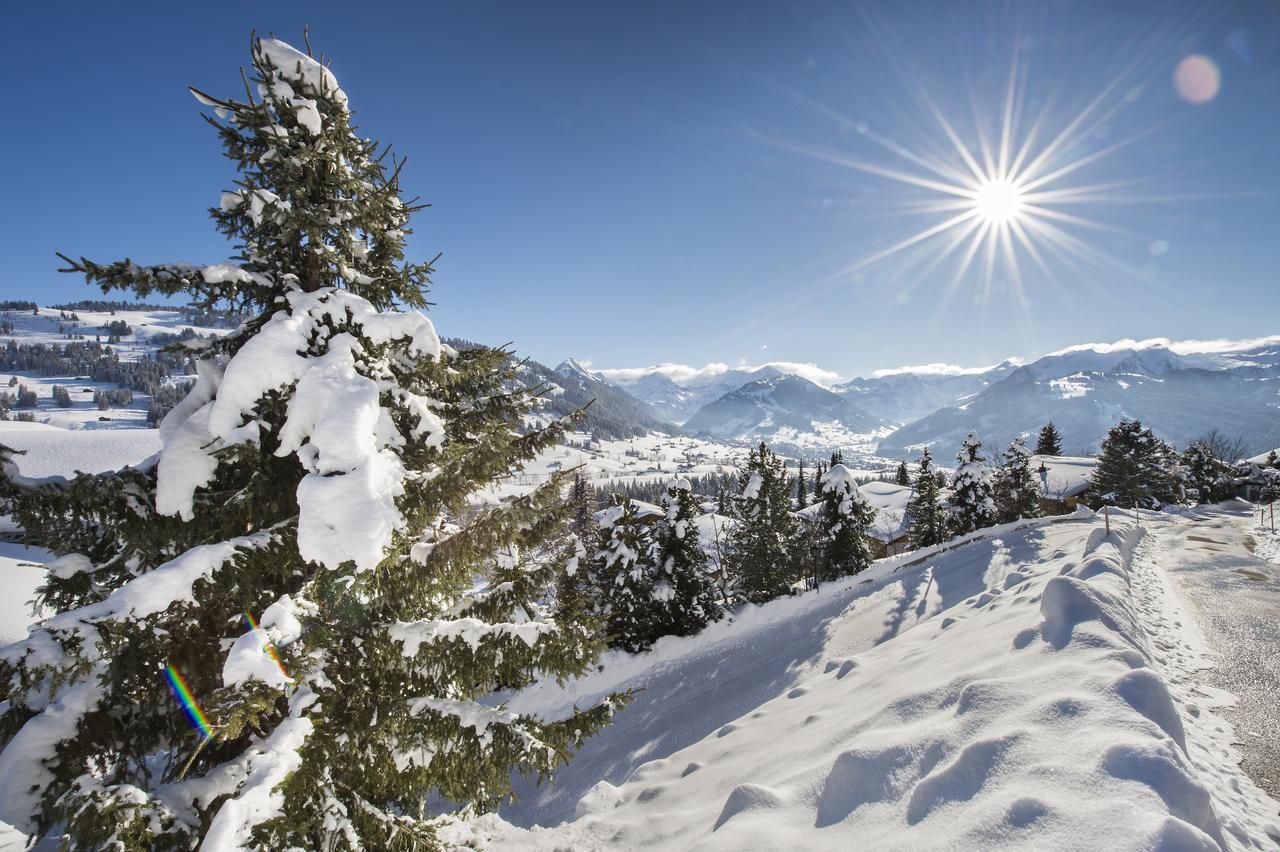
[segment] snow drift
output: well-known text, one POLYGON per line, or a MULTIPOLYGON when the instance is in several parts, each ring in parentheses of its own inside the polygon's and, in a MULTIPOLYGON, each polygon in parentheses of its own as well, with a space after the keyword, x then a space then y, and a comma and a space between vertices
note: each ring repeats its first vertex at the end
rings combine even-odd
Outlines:
MULTIPOLYGON (((598 674, 563 688, 543 683, 513 697, 510 708, 556 714, 622 686, 640 689, 634 701, 560 773, 554 785, 524 789, 522 799, 479 825, 500 847, 709 849, 890 848, 1216 849, 1237 843, 1266 847, 1264 832, 1224 834, 1222 812, 1232 807, 1189 756, 1185 722, 1159 672, 1129 579, 1130 553, 1143 533, 1128 523, 1113 523, 1110 536, 1086 509, 1081 514, 985 530, 961 546, 881 562, 864 574, 806 595, 754 607, 689 639, 664 639, 647 655, 609 654, 598 674)), ((1228 764, 1240 784, 1252 783, 1228 764)))

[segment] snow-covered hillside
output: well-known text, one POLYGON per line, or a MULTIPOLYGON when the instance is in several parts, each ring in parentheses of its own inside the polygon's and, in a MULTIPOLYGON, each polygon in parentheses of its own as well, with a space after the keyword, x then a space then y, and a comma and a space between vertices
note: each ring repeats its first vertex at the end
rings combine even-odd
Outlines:
MULTIPOLYGON (((209 337, 227 334, 227 327, 189 322, 190 314, 181 310, 65 310, 40 306, 33 310, 0 310, 0 344, 58 346, 70 343, 102 345, 122 362, 140 362, 154 359, 156 351, 184 334, 209 337)), ((135 389, 129 402, 115 403, 103 410, 95 404, 95 393, 119 389, 116 381, 96 380, 79 372, 47 372, 30 369, 0 369, 0 388, 15 396, 20 385, 36 394, 36 407, 24 409, 40 422, 66 429, 93 429, 146 428, 150 397, 135 389), (58 405, 52 397, 54 386, 68 390, 70 406, 58 405)), ((171 384, 189 379, 180 373, 167 380, 171 384)))
POLYGON ((647 655, 608 654, 599 673, 564 687, 544 683, 511 697, 510 708, 557 714, 619 687, 639 689, 630 705, 547 786, 527 786, 520 800, 474 827, 497 848, 858 849, 1263 849, 1280 840, 1276 807, 1237 767, 1228 726, 1212 712, 1214 696, 1196 691, 1190 675, 1201 662, 1186 617, 1159 577, 1131 563, 1131 551, 1143 531, 1115 518, 1108 537, 1101 520, 1085 512, 1077 516, 988 531, 977 540, 936 554, 910 554, 820 591, 746 610, 690 639, 663 638, 647 655))
POLYGON ((880 445, 881 455, 903 454, 924 445, 946 449, 956 446, 968 431, 976 428, 987 443, 1002 447, 1016 436, 1032 436, 1049 419, 1059 427, 1067 453, 1093 453, 1108 429, 1122 417, 1136 417, 1166 440, 1183 447, 1213 428, 1242 437, 1249 453, 1260 452, 1280 443, 1280 337, 1241 344, 1238 348, 1213 347, 1211 351, 1193 351, 1160 343, 1074 347, 1019 367, 976 394, 907 425, 887 437, 880 445))
POLYGON ((799 376, 781 375, 751 382, 700 408, 683 426, 690 433, 737 443, 749 443, 762 440, 783 451, 809 454, 835 448, 848 448, 855 452, 870 453, 874 448, 876 439, 888 431, 886 422, 864 411, 847 399, 799 376))

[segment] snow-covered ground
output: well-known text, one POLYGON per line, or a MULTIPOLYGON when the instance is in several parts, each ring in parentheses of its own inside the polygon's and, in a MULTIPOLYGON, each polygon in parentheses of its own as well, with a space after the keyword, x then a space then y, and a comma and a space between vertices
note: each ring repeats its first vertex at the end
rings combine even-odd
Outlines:
MULTIPOLYGON (((159 347, 155 337, 162 334, 177 335, 188 329, 205 336, 226 334, 229 329, 197 326, 184 322, 180 311, 119 311, 115 312, 75 311, 78 321, 67 319, 70 313, 42 306, 38 312, 10 310, 0 312, 0 320, 13 326, 12 333, 0 333, 0 347, 10 341, 22 344, 62 345, 74 341, 69 335, 81 335, 83 342, 108 342, 108 324, 117 321, 127 323, 132 333, 109 345, 122 361, 137 361, 148 357, 159 347)), ((0 389, 17 390, 5 386, 15 375, 20 383, 37 394, 40 403, 33 413, 37 421, 67 429, 97 429, 148 428, 147 416, 150 400, 146 394, 135 392, 131 404, 113 406, 107 411, 99 411, 93 401, 94 391, 115 389, 117 385, 111 382, 96 382, 77 375, 43 376, 33 371, 0 373, 0 389), (67 387, 73 404, 70 408, 62 408, 52 403, 53 386, 67 387)))
POLYGON ((1130 555, 1144 532, 1114 518, 1108 538, 1099 519, 1084 514, 989 531, 977 540, 930 556, 912 554, 879 564, 864 576, 746 611, 690 639, 664 638, 645 656, 609 653, 600 672, 564 687, 543 684, 512 697, 511 708, 555 714, 619 687, 639 688, 634 701, 559 774, 554 784, 524 788, 521 800, 475 826, 496 849, 629 848, 708 849, 882 848, 1165 849, 1272 848, 1280 839, 1277 808, 1238 768, 1229 726, 1212 712, 1221 695, 1197 690, 1193 674, 1201 664, 1192 624, 1156 573, 1134 571, 1130 555))
POLYGON ((139 463, 158 451, 160 446, 158 429, 126 429, 70 430, 46 424, 14 421, 0 421, 0 443, 25 453, 15 458, 23 475, 38 477, 57 475, 71 475, 78 471, 92 473, 114 470, 139 463))

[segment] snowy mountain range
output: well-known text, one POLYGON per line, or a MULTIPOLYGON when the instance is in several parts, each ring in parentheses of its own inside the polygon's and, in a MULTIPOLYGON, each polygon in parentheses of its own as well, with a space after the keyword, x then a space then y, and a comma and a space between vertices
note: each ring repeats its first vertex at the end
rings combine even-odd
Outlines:
POLYGON ((1280 337, 1235 343, 1156 340, 1077 345, 1024 364, 1014 358, 986 368, 901 367, 825 387, 780 365, 714 372, 687 370, 692 376, 684 381, 672 365, 644 370, 597 372, 591 374, 646 404, 656 418, 680 424, 685 432, 726 441, 764 440, 798 452, 871 444, 877 456, 904 458, 926 445, 947 456, 969 430, 976 429, 990 447, 1002 447, 1018 435, 1032 437, 1046 421, 1053 420, 1063 434, 1066 452, 1094 452, 1108 429, 1122 417, 1138 417, 1167 440, 1182 447, 1214 427, 1242 438, 1251 453, 1280 445, 1280 337))
POLYGON ((699 408, 683 427, 686 433, 726 441, 763 440, 785 451, 812 449, 819 450, 861 443, 889 424, 885 420, 865 411, 846 397, 826 389, 800 376, 781 374, 752 381, 699 408))
MULTIPOLYGON (((553 368, 528 360, 521 367, 524 382, 544 389, 543 413, 560 417, 591 403, 581 428, 605 439, 631 438, 653 432, 690 435, 737 445, 764 440, 786 454, 813 456, 837 449, 886 458, 906 458, 928 445, 941 460, 948 459, 968 430, 977 430, 987 446, 996 451, 1017 435, 1032 437, 1048 419, 1060 428, 1066 453, 1093 453, 1108 429, 1123 416, 1137 417, 1174 445, 1184 446, 1212 428, 1242 439, 1249 455, 1280 447, 1280 336, 1250 341, 1130 341, 1076 345, 1025 363, 1012 358, 990 367, 965 368, 937 365, 891 369, 846 381, 814 365, 779 362, 735 369, 718 363, 697 369, 673 364, 631 369, 595 370, 571 358, 553 368)), ((73 331, 84 332, 118 319, 132 331, 115 345, 126 361, 142 357, 168 340, 158 332, 174 333, 191 326, 197 333, 222 334, 226 329, 196 328, 182 311, 157 309, 97 311, 81 305, 73 331)), ((66 311, 27 308, 4 311, 10 334, 0 336, 18 343, 56 343, 65 339, 66 311)), ((110 424, 143 422, 147 410, 140 396, 138 406, 110 412, 110 424)), ((30 375, 23 379, 46 398, 49 380, 30 375)), ((88 425, 101 426, 97 410, 82 412, 88 425)), ((47 416, 66 419, 80 410, 59 410, 47 416)), ((456 346, 477 345, 454 339, 456 346)))
POLYGON ((1046 420, 1052 420, 1063 434, 1064 450, 1069 453, 1093 452, 1107 429, 1122 417, 1137 417, 1166 440, 1182 447, 1213 428, 1243 438, 1248 452, 1258 452, 1280 442, 1280 340, 1270 340, 1228 351, 1184 353, 1165 345, 1073 348, 1013 369, 978 392, 901 427, 878 445, 880 454, 902 455, 922 445, 952 447, 971 429, 976 429, 989 444, 1001 447, 1017 435, 1033 435, 1046 420))

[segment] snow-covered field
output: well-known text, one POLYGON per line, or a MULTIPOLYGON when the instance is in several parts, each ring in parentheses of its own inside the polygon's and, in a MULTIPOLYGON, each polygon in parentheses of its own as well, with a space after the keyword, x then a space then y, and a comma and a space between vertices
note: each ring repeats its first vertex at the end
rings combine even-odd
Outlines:
MULTIPOLYGON (((114 312, 75 311, 78 321, 63 318, 71 314, 42 306, 38 312, 9 310, 0 312, 0 320, 13 326, 12 333, 0 333, 0 346, 12 341, 21 344, 62 345, 73 341, 68 335, 81 335, 84 342, 107 342, 109 335, 107 327, 110 322, 125 322, 132 332, 110 345, 122 361, 137 361, 149 357, 158 347, 155 337, 162 334, 180 334, 188 328, 200 335, 223 335, 228 329, 197 326, 184 322, 179 311, 120 311, 114 312)), ((131 403, 112 407, 106 411, 99 411, 93 401, 94 392, 115 389, 116 383, 93 381, 77 375, 43 376, 33 371, 0 373, 0 389, 4 389, 11 378, 16 377, 20 383, 37 394, 40 403, 33 413, 37 421, 66 429, 97 429, 148 428, 147 415, 150 400, 146 394, 135 392, 131 403), (54 404, 51 395, 54 386, 67 387, 73 406, 65 409, 54 404)), ((7 388, 12 394, 17 388, 7 388)))
POLYGON ((1198 666, 1191 623, 1157 577, 1134 574, 1130 556, 1142 532, 1120 521, 1106 537, 1099 519, 1084 514, 989 531, 977 541, 923 558, 917 553, 880 563, 865 576, 750 610, 691 639, 666 638, 645 656, 607 655, 601 672, 562 688, 548 683, 513 696, 511 708, 555 714, 621 686, 642 690, 609 728, 593 739, 551 785, 525 788, 521 800, 474 826, 497 849, 629 848, 706 849, 886 848, 1157 849, 1273 848, 1280 838, 1276 804, 1238 770, 1229 727, 1211 711, 1216 700, 1185 677, 1198 666))

